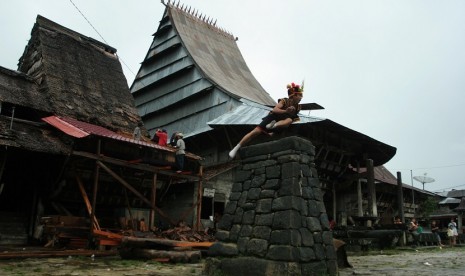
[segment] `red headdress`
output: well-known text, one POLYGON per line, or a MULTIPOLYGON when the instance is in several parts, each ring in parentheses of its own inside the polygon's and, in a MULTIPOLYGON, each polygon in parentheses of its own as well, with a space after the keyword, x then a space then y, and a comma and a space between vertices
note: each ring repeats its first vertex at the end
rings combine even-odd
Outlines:
POLYGON ((304 87, 304 83, 302 81, 302 85, 295 84, 294 82, 292 83, 287 85, 288 95, 289 97, 297 93, 303 94, 304 87))

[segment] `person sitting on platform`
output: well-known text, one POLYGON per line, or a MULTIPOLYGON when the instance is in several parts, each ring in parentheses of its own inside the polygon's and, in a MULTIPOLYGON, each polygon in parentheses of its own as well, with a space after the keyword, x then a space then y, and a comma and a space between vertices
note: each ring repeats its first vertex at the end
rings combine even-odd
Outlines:
POLYGON ((419 244, 419 238, 421 231, 417 221, 416 222, 416 218, 412 218, 408 229, 411 234, 412 234, 413 240, 413 247, 417 247, 419 244))
POLYGON ((303 90, 304 86, 296 85, 295 83, 287 84, 288 96, 290 98, 281 98, 267 116, 263 118, 261 123, 242 138, 238 144, 229 152, 229 157, 233 159, 241 147, 248 143, 254 138, 262 133, 272 135, 274 130, 288 127, 292 123, 300 120, 298 114, 300 110, 300 106, 299 104, 303 96, 303 90))

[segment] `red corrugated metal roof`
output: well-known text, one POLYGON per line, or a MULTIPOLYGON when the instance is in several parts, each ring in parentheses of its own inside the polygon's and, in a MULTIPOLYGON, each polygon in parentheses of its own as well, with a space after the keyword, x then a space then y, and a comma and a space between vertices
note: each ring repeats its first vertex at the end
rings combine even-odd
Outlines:
POLYGON ((50 116, 48 117, 42 118, 42 120, 59 129, 65 133, 71 136, 78 138, 83 138, 92 135, 113 139, 144 146, 166 151, 173 152, 176 150, 169 147, 161 146, 155 143, 142 141, 138 141, 134 139, 123 136, 110 130, 103 127, 84 122, 71 118, 55 116, 50 116))
POLYGON ((90 134, 60 119, 59 117, 55 116, 50 116, 48 117, 42 118, 42 120, 54 126, 69 135, 77 138, 81 138, 85 137, 89 135, 90 134))

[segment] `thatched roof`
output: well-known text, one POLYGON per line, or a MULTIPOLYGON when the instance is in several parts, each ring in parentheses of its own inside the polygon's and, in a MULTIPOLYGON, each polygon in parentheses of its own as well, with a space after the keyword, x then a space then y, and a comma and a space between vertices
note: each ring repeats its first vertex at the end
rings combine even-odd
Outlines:
POLYGON ((42 110, 46 112, 51 112, 50 106, 48 105, 44 94, 40 93, 39 88, 37 84, 32 77, 20 72, 11 70, 0 66, 0 101, 3 103, 9 103, 13 105, 26 106, 33 109, 42 110))
POLYGON ((44 109, 49 109, 55 114, 75 118, 79 120, 103 126, 113 130, 119 130, 131 132, 141 120, 134 106, 134 101, 129 89, 119 61, 116 55, 116 49, 64 27, 39 15, 31 33, 31 38, 19 62, 19 70, 35 79, 38 85, 38 92, 43 95, 44 109))
POLYGON ((70 153, 72 149, 72 139, 63 135, 52 134, 50 129, 44 127, 46 123, 39 123, 18 119, 13 119, 2 116, 0 116, 0 145, 5 146, 5 148, 10 147, 29 151, 65 155, 70 153))

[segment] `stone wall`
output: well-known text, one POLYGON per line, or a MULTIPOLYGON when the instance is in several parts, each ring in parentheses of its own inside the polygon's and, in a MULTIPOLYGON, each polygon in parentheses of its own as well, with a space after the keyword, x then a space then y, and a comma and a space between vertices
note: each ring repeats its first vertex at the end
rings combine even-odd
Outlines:
POLYGON ((309 140, 298 137, 287 137, 279 140, 242 148, 240 152, 242 165, 235 171, 234 181, 228 203, 223 216, 218 224, 217 241, 209 250, 210 256, 221 256, 230 258, 210 259, 207 263, 207 274, 212 274, 212 271, 221 270, 224 275, 337 275, 336 254, 325 208, 314 162, 314 147, 309 140))

